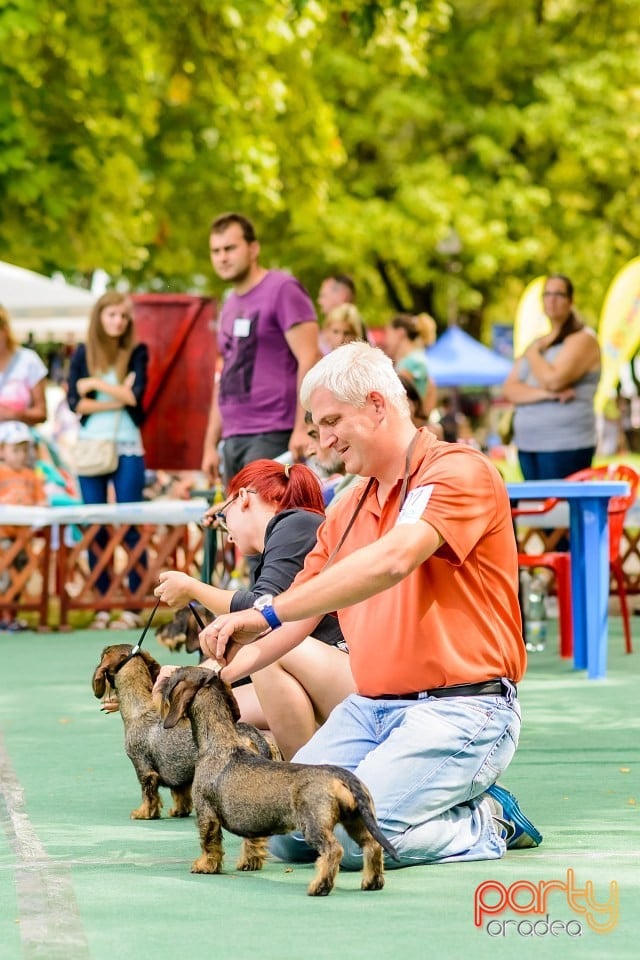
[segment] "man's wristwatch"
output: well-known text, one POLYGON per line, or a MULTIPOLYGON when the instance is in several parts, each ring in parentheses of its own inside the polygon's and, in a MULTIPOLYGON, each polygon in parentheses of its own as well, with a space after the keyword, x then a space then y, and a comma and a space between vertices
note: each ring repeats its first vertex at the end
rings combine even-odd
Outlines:
POLYGON ((254 602, 253 608, 259 611, 272 629, 276 629, 282 625, 273 607, 274 596, 265 593, 254 602))

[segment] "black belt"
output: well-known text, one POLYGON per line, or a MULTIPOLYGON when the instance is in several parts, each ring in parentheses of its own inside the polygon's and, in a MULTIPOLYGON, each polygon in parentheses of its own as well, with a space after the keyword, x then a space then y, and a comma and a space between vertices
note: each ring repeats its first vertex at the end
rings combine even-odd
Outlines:
POLYGON ((429 697, 441 698, 477 696, 486 695, 517 696, 517 685, 511 681, 504 682, 501 678, 473 684, 460 684, 416 692, 400 694, 383 694, 368 698, 378 700, 412 700, 425 699, 429 697))

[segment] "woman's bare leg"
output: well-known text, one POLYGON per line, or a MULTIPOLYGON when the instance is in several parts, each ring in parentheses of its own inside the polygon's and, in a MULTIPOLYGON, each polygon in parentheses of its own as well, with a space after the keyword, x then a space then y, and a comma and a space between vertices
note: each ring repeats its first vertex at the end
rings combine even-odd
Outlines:
POLYGON ((253 683, 249 683, 233 688, 233 693, 240 709, 242 721, 253 725, 264 732, 269 729, 269 725, 257 696, 253 683))
POLYGON ((323 643, 309 636, 301 644, 274 663, 252 675, 253 685, 268 725, 286 760, 290 759, 302 745, 306 743, 328 716, 334 706, 355 690, 350 668, 348 654, 338 648, 323 643))

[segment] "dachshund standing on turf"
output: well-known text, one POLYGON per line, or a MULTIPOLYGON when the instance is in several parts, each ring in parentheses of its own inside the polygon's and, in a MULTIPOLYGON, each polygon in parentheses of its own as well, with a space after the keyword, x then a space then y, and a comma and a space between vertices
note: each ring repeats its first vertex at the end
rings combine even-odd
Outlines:
MULTIPOLYGON (((93 692, 98 699, 104 697, 108 687, 115 691, 125 730, 125 749, 135 769, 142 791, 142 804, 130 814, 132 819, 158 819, 163 805, 159 791, 160 786, 170 788, 175 806, 169 810, 169 817, 187 817, 192 810, 191 789, 197 753, 189 721, 185 718, 171 730, 165 729, 157 705, 152 698, 153 685, 160 671, 160 665, 147 651, 140 651, 132 657, 132 645, 116 644, 105 648, 93 676, 93 692)), ((236 728, 237 734, 245 748, 267 758, 278 759, 280 755, 276 745, 269 743, 259 730, 250 724, 239 722, 236 728)))
POLYGON ((165 730, 158 710, 152 701, 152 688, 160 670, 160 664, 144 650, 131 657, 133 647, 127 643, 107 646, 102 652, 100 662, 94 673, 92 682, 94 695, 98 698, 104 697, 108 686, 117 694, 125 732, 125 750, 135 769, 142 791, 142 804, 130 813, 132 819, 156 819, 160 817, 162 806, 159 790, 161 786, 170 788, 175 805, 169 811, 169 817, 187 817, 192 811, 191 788, 195 767, 196 751, 189 722, 184 721, 171 730, 165 730))
POLYGON ((196 667, 186 667, 174 672, 161 690, 165 728, 172 729, 187 715, 190 719, 198 753, 193 785, 193 796, 198 822, 202 853, 190 869, 195 873, 221 873, 223 859, 222 827, 244 838, 237 868, 243 870, 261 870, 267 854, 267 836, 299 829, 307 843, 319 852, 316 875, 308 889, 309 895, 322 896, 331 893, 344 851, 333 832, 338 822, 363 850, 362 890, 378 890, 384 886, 382 847, 396 859, 397 853, 378 827, 369 791, 355 775, 337 766, 276 763, 246 751, 235 728, 239 710, 231 689, 214 672, 196 667))

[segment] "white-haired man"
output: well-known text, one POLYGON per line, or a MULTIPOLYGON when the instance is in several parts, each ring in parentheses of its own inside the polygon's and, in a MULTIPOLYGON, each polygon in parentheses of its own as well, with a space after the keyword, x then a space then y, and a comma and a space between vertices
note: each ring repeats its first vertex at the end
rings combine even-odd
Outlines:
MULTIPOLYGON (((416 431, 410 417, 405 390, 383 352, 363 343, 350 343, 327 355, 306 374, 301 387, 301 401, 319 428, 321 446, 336 450, 349 472, 366 477, 337 504, 318 531, 318 542, 291 588, 250 610, 216 619, 201 635, 203 650, 223 663, 222 677, 231 681, 268 663, 309 635, 322 615, 336 609, 347 645, 357 692, 344 700, 293 759, 310 763, 335 763, 356 772, 372 792, 380 825, 400 853, 400 865, 500 858, 508 847, 536 846, 542 839, 509 792, 495 784, 515 754, 521 724, 516 688, 526 663, 517 593, 517 554, 507 493, 500 475, 487 457, 471 448, 443 443, 427 430, 416 431)), ((305 860, 315 855, 297 834, 275 839, 272 850, 284 860, 305 860)), ((362 860, 358 846, 343 833, 343 867, 356 869, 362 860)))

